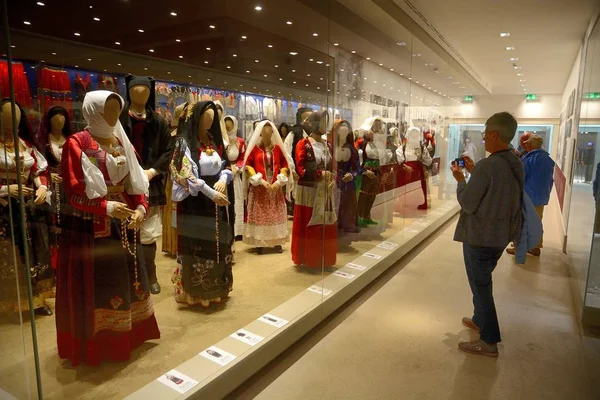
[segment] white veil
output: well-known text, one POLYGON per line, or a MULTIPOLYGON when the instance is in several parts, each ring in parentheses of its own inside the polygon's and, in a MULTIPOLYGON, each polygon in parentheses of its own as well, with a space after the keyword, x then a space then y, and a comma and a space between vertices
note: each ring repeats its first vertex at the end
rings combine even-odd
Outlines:
MULTIPOLYGON (((229 138, 226 127, 225 122, 225 111, 226 111, 224 106, 220 100, 215 100, 217 101, 213 101, 218 110, 218 107, 221 107, 222 111, 222 116, 220 119, 220 123, 223 140, 224 147, 227 147, 229 144, 229 138)), ((215 114, 215 118, 218 118, 218 112, 216 116, 215 114)))
POLYGON ((130 194, 139 195, 147 193, 149 185, 149 182, 146 174, 140 165, 136 154, 132 145, 119 120, 113 128, 104 119, 101 113, 104 113, 104 106, 109 96, 116 96, 120 99, 122 112, 125 103, 124 99, 116 93, 106 90, 97 90, 86 93, 82 108, 82 114, 88 125, 86 127, 93 135, 104 138, 110 138, 113 134, 121 143, 125 153, 129 167, 129 177, 131 185, 130 194))
MULTIPOLYGON (((295 167, 292 157, 288 152, 282 140, 279 132, 275 124, 268 120, 264 120, 257 124, 250 140, 247 144, 245 155, 243 168, 245 169, 247 160, 253 149, 261 143, 262 138, 261 133, 266 124, 270 124, 273 130, 273 134, 271 140, 272 144, 279 146, 288 164, 289 173, 286 191, 286 196, 288 200, 290 200, 290 196, 294 189, 295 185, 293 174, 295 167)), ((244 170, 244 193, 247 193, 248 183, 247 173, 244 170)))

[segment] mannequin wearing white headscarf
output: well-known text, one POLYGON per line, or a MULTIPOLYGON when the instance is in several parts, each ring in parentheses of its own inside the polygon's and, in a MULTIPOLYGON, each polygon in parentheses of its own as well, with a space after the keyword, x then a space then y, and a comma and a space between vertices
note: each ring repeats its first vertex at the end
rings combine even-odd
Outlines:
POLYGON ((221 101, 217 100, 213 102, 216 106, 218 111, 218 117, 220 122, 222 137, 223 137, 223 141, 225 148, 229 145, 229 138, 226 127, 225 122, 225 109, 221 101))
POLYGON ((371 216, 371 210, 377 196, 381 177, 380 174, 380 166, 386 155, 386 138, 383 128, 384 124, 381 117, 372 117, 366 119, 360 129, 362 137, 357 140, 357 146, 361 159, 363 174, 358 202, 358 208, 359 226, 366 227, 378 225, 378 222, 374 221, 371 216))
POLYGON ((293 167, 293 160, 286 150, 283 142, 276 127, 271 121, 266 120, 258 123, 249 142, 244 161, 244 192, 247 196, 247 208, 248 212, 246 224, 244 230, 244 242, 250 245, 257 246, 258 253, 262 254, 262 247, 275 247, 278 252, 282 252, 281 245, 289 241, 289 234, 287 226, 287 213, 283 187, 288 186, 288 197, 293 189, 294 181, 291 171, 293 167))
POLYGON ((140 241, 136 231, 129 229, 139 226, 148 207, 145 195, 148 189, 148 180, 138 161, 137 156, 118 119, 124 104, 122 97, 109 91, 93 91, 86 94, 83 104, 83 116, 88 124, 85 130, 71 135, 64 144, 61 164, 64 189, 68 203, 61 219, 61 228, 56 308, 58 347, 59 356, 70 359, 74 367, 81 362, 96 366, 104 360, 121 361, 129 359, 132 350, 146 341, 161 338, 154 314, 146 268, 139 250, 140 241), (107 350, 106 337, 110 337, 111 352, 107 350), (85 318, 72 318, 85 315, 85 318), (98 329, 87 329, 91 326, 98 329))
MULTIPOLYGON (((419 175, 424 196, 424 203, 417 208, 424 209, 431 208, 431 202, 430 191, 428 185, 428 172, 427 167, 431 166, 433 161, 429 152, 424 145, 421 138, 421 131, 419 128, 412 126, 407 131, 407 141, 402 159, 410 165, 419 175)), ((397 155, 400 156, 400 155, 397 151, 397 155)), ((399 156, 399 162, 401 159, 399 156)))
POLYGON ((235 200, 235 216, 234 233, 236 237, 243 235, 244 231, 244 198, 243 175, 243 166, 246 149, 246 144, 244 140, 237 136, 238 130, 238 120, 233 116, 228 114, 224 119, 226 125, 229 142, 226 151, 230 167, 232 171, 235 200))

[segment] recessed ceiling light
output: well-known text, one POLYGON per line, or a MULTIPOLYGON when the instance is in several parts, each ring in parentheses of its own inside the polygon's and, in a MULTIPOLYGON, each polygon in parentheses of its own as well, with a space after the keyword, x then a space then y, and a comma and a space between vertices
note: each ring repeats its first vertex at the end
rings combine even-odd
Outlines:
POLYGON ((237 54, 233 54, 233 57, 237 57, 237 54))
POLYGON ((259 63, 259 60, 257 59, 256 58, 255 63, 259 63))
POLYGON ((262 9, 263 8, 259 5, 255 6, 255 8, 256 11, 261 11, 262 9))
POLYGON ((312 58, 310 58, 309 61, 312 62, 315 60, 312 58))
POLYGON ((142 29, 138 29, 138 32, 143 33, 144 33, 144 30, 142 29))
POLYGON ((175 39, 175 41, 179 43, 180 42, 182 41, 179 39, 175 39))
POLYGON ((267 77, 269 76, 266 74, 264 74, 265 79, 267 77))
POLYGON ((274 65, 275 69, 276 68, 280 67, 278 65, 274 65))
POLYGON ((281 81, 284 79, 280 78, 278 79, 281 81))
POLYGON ((399 46, 406 46, 406 42, 397 42, 396 44, 399 46))
POLYGON ((150 52, 154 52, 154 49, 149 49, 150 52))
POLYGON ((294 69, 292 69, 292 72, 295 73, 297 71, 294 69))
POLYGON ((354 50, 351 51, 352 54, 356 54, 356 51, 354 50))
POLYGON ((392 69, 390 69, 391 72, 395 72, 394 71, 393 67, 392 69))
POLYGON ((250 71, 248 70, 246 70, 246 73, 250 73, 250 71))
POLYGON ((297 55, 299 53, 295 52, 290 52, 289 54, 293 56, 297 55))
POLYGON ((9 46, 12 48, 16 48, 16 46, 14 45, 9 46))
POLYGON ((229 69, 231 69, 231 66, 228 65, 226 68, 229 69))
POLYGON ((509 46, 505 47, 505 50, 510 51, 516 50, 515 49, 515 48, 516 47, 509 46))
POLYGON ((80 36, 82 35, 78 32, 74 32, 74 35, 79 37, 80 36))
POLYGON ((52 52, 52 55, 56 56, 58 54, 56 52, 52 52))
POLYGON ((27 21, 23 21, 24 24, 27 25, 31 25, 31 22, 27 21))
POLYGON ((342 72, 346 71, 342 68, 342 69, 339 70, 342 72))
POLYGON ((115 45, 121 45, 121 43, 117 41, 116 40, 115 45))
POLYGON ((379 66, 383 66, 382 62, 381 64, 380 62, 379 66))
POLYGON ((40 1, 41 2, 37 2, 37 5, 41 6, 45 6, 45 3, 44 3, 40 1))
POLYGON ((513 67, 515 70, 522 69, 522 67, 520 66, 513 66, 513 67))
POLYGON ((308 85, 310 84, 306 84, 306 87, 310 86, 308 85))
POLYGON ((217 27, 214 25, 209 25, 210 30, 211 29, 215 29, 217 27))
POLYGON ((525 79, 520 79, 520 82, 525 82, 525 79))
POLYGON ((116 65, 120 66, 123 64, 119 63, 116 65))
POLYGON ((211 48, 210 47, 206 47, 207 52, 208 51, 211 51, 211 48))
POLYGON ((100 18, 96 17, 94 17, 93 20, 99 22, 100 20, 100 18))
POLYGON ((339 43, 334 43, 334 46, 339 46, 339 43))
POLYGON ((177 16, 177 13, 175 12, 170 12, 170 15, 173 16, 177 16))
POLYGON ((296 84, 296 81, 293 81, 293 84, 296 84))
POLYGON ((183 55, 179 55, 179 58, 182 59, 183 57, 183 55))
POLYGON ((91 58, 87 58, 87 61, 92 61, 92 59, 91 58))
POLYGON ((313 33, 312 36, 317 37, 318 37, 318 33, 313 33))
POLYGON ((270 44, 269 43, 268 48, 273 48, 273 46, 274 45, 270 44))
POLYGON ((370 60, 372 58, 368 57, 367 56, 366 60, 370 60))
POLYGON ((146 68, 145 66, 144 70, 148 70, 147 66, 146 68))
POLYGON ((243 35, 242 37, 241 35, 241 39, 245 40, 246 38, 247 40, 247 36, 243 35))
POLYGON ((311 75, 312 74, 307 74, 307 77, 310 77, 311 75))
POLYGON ((518 73, 517 76, 522 76, 525 74, 521 73, 518 73))
POLYGON ((500 35, 500 37, 509 37, 510 35, 510 33, 508 32, 501 32, 500 35))
POLYGON ((204 64, 208 64, 209 62, 208 61, 204 61, 204 64))
POLYGON ((291 25, 294 23, 291 21, 287 21, 286 23, 287 25, 291 25))
POLYGON ((511 60, 509 61, 514 61, 512 62, 516 61, 519 61, 519 58, 514 57, 509 59, 511 60))

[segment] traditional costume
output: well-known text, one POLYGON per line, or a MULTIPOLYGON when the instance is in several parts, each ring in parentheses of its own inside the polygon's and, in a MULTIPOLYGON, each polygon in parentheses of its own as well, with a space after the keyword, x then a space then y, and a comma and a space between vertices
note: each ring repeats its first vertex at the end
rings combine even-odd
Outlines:
POLYGON ((233 116, 225 116, 225 123, 228 119, 233 123, 233 128, 227 132, 229 140, 229 144, 226 150, 230 168, 232 169, 235 200, 235 217, 234 232, 235 236, 240 236, 244 234, 244 199, 243 176, 243 167, 246 150, 246 144, 243 138, 237 136, 238 128, 238 120, 233 116))
POLYGON ((291 157, 284 148, 283 142, 276 127, 272 122, 266 120, 260 122, 256 127, 249 143, 244 162, 245 176, 245 187, 250 186, 248 192, 248 215, 244 233, 244 243, 258 247, 258 253, 262 254, 262 247, 276 247, 278 252, 282 252, 281 246, 289 240, 286 205, 283 188, 287 185, 287 193, 291 193, 293 189, 293 178, 289 171, 293 166, 293 162, 291 157), (268 125, 272 126, 272 134, 269 146, 265 146, 262 135, 264 129, 268 125), (280 186, 275 189, 270 186, 276 183, 280 186))
POLYGON ((172 199, 177 203, 178 251, 178 265, 172 277, 175 289, 175 298, 177 302, 192 305, 198 304, 207 308, 212 303, 219 303, 228 298, 233 285, 232 262, 232 253, 234 221, 234 194, 231 171, 226 168, 229 164, 225 157, 225 150, 223 134, 216 107, 212 101, 189 104, 187 121, 177 140, 171 164, 171 177, 173 181, 172 199), (202 143, 198 138, 203 114, 209 109, 214 110, 214 118, 208 130, 209 143, 202 143), (230 205, 223 207, 217 206, 213 200, 219 193, 212 187, 219 181, 227 185, 227 195, 230 205))

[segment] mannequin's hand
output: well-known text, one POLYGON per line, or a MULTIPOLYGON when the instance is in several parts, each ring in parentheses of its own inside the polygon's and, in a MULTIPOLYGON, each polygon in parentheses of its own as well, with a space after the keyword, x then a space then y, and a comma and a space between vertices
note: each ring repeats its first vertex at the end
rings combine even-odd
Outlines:
POLYGON ((148 181, 151 181, 154 177, 155 176, 152 170, 148 169, 149 170, 144 170, 145 173, 148 179, 148 181))
POLYGON ((343 182, 349 182, 353 180, 353 175, 350 173, 346 173, 342 179, 343 182))
POLYGON ((474 162, 470 157, 466 156, 463 157, 463 159, 465 164, 465 168, 470 174, 474 168, 475 167, 474 162))
POLYGON ((235 175, 236 175, 240 169, 235 165, 233 165, 231 166, 232 174, 235 175))
POLYGON ((322 174, 322 180, 323 178, 326 182, 330 182, 332 178, 332 173, 329 171, 323 171, 322 174))
POLYGON ((129 228, 134 229, 139 228, 142 223, 144 219, 144 214, 139 210, 135 210, 131 216, 130 218, 130 222, 128 226, 129 228))
POLYGON ((261 182, 261 184, 264 188, 268 190, 271 189, 271 185, 265 180, 263 179, 261 182))
POLYGON ((413 172, 413 168, 405 164, 404 163, 403 167, 406 172, 410 174, 411 173, 413 172))
POLYGON ((216 191, 224 195, 225 195, 227 190, 227 185, 223 182, 221 181, 217 181, 219 182, 215 183, 214 188, 216 191))
POLYGON ((62 177, 56 173, 51 173, 51 179, 52 183, 62 183, 63 181, 62 177))
POLYGON ((373 171, 369 170, 368 169, 365 173, 366 176, 371 179, 375 178, 375 175, 373 171))
POLYGON ((218 191, 213 199, 212 199, 214 203, 218 205, 219 206, 226 206, 230 204, 230 203, 225 195, 219 192, 218 191))
POLYGON ((117 202, 116 202, 113 209, 112 216, 119 219, 125 219, 130 217, 134 214, 134 210, 129 209, 125 203, 117 202))
POLYGON ((271 186, 271 188, 269 188, 273 191, 276 191, 281 189, 281 183, 280 185, 279 181, 275 181, 271 186))
POLYGON ((462 169, 457 163, 453 163, 451 166, 451 168, 453 175, 457 182, 460 182, 465 180, 465 177, 463 173, 462 169))
POLYGON ((34 201, 35 204, 41 204, 45 202, 46 200, 47 194, 47 190, 45 187, 41 187, 37 189, 36 193, 36 197, 34 201))
POLYGON ((293 177, 295 181, 298 181, 300 177, 299 176, 295 170, 293 170, 292 173, 293 177))
MULTIPOLYGON (((18 197, 18 185, 16 184, 11 184, 8 189, 9 195, 12 197, 18 197)), ((33 193, 33 189, 23 186, 22 188, 24 197, 31 196, 33 193)))

